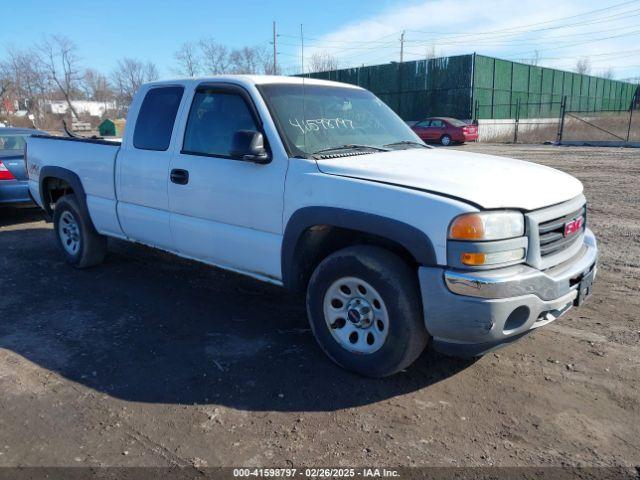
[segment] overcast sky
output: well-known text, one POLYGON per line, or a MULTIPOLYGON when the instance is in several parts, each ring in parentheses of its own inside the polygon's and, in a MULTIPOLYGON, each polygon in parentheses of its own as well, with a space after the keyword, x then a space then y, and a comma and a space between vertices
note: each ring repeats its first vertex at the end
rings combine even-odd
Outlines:
POLYGON ((300 24, 303 24, 306 57, 317 51, 326 51, 337 57, 342 67, 383 63, 399 60, 400 34, 405 31, 405 60, 420 59, 434 51, 439 56, 477 52, 514 60, 529 60, 539 56, 539 65, 572 70, 578 58, 589 57, 594 75, 612 67, 617 78, 640 77, 640 1, 545 0, 495 1, 464 0, 378 1, 346 0, 320 0, 246 1, 242 2, 173 0, 167 1, 150 0, 95 2, 22 0, 11 4, 10 13, 5 4, 0 35, 0 51, 10 45, 18 48, 36 42, 45 34, 65 34, 77 43, 84 65, 109 73, 118 59, 126 56, 156 62, 163 77, 172 75, 173 54, 183 42, 210 36, 229 46, 260 45, 271 48, 272 20, 278 24, 279 62, 294 72, 300 65, 300 24))

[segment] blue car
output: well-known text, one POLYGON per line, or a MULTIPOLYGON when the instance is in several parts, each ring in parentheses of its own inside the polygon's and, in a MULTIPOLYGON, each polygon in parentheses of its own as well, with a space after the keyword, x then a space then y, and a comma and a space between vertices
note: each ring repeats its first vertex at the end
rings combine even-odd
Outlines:
POLYGON ((46 132, 33 129, 11 128, 0 128, 0 205, 10 205, 31 204, 32 200, 29 192, 28 181, 24 156, 24 150, 26 143, 26 138, 32 135, 39 134, 46 134, 46 132))

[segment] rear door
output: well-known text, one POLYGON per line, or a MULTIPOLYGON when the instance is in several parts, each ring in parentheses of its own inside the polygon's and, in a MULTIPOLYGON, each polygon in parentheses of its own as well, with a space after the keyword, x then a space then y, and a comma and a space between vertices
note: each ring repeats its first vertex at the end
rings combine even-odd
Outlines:
POLYGON ((250 95, 244 88, 237 85, 214 83, 200 85, 193 94, 189 107, 185 109, 178 136, 182 142, 172 161, 171 172, 181 174, 169 183, 169 195, 172 233, 179 253, 202 261, 268 278, 278 278, 281 272, 280 259, 284 184, 288 159, 272 151, 272 162, 263 165, 231 158, 230 151, 233 135, 240 130, 262 131, 268 145, 269 140, 259 113, 250 95))
POLYGON ((184 94, 184 87, 180 85, 163 85, 152 87, 139 93, 132 105, 133 118, 137 118, 133 134, 127 136, 117 158, 116 177, 116 186, 118 201, 118 216, 123 231, 130 239, 169 250, 174 250, 174 243, 171 235, 168 193, 169 169, 171 158, 172 134, 184 94))

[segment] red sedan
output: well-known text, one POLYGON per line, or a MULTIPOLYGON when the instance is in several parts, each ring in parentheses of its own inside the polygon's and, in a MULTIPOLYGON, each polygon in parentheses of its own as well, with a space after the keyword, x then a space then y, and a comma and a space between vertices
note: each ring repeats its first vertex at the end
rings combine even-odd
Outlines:
POLYGON ((442 146, 447 146, 453 143, 462 143, 478 140, 478 129, 476 125, 472 125, 456 119, 447 117, 432 117, 419 122, 411 126, 412 130, 423 140, 427 142, 439 142, 442 146))

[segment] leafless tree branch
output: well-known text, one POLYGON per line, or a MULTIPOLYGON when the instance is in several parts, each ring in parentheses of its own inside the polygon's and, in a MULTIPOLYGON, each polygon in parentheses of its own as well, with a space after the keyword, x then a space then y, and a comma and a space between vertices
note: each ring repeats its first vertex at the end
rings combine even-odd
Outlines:
POLYGON ((175 70, 178 75, 182 75, 190 77, 194 77, 198 75, 200 71, 200 60, 197 49, 197 45, 191 42, 187 42, 182 45, 178 51, 174 53, 174 58, 177 64, 177 68, 175 70))
POLYGON ((72 95, 78 91, 81 78, 79 65, 80 61, 77 52, 77 46, 68 38, 61 35, 46 36, 37 46, 38 58, 44 70, 48 73, 49 81, 55 85, 67 103, 70 110, 75 118, 78 118, 78 114, 72 103, 72 95))
POLYGON ((339 62, 337 58, 326 51, 320 52, 314 52, 311 56, 308 62, 308 72, 311 73, 328 71, 335 70, 339 68, 339 62))

